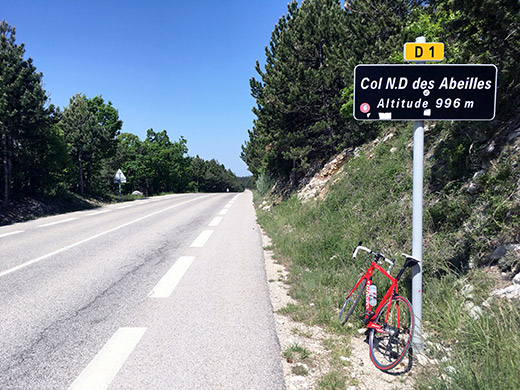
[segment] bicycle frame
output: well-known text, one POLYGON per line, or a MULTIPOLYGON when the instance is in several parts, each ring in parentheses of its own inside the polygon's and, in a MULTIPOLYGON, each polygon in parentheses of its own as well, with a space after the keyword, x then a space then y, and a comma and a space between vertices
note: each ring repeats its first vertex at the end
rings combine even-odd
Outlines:
MULTIPOLYGON (((366 302, 365 321, 368 319, 368 323, 366 323, 366 327, 372 329, 379 333, 384 333, 385 331, 383 325, 377 324, 371 321, 368 317, 368 313, 373 312, 370 318, 374 318, 384 307, 387 303, 392 301, 393 296, 398 294, 398 280, 392 276, 378 264, 373 261, 364 275, 360 278, 358 282, 352 290, 355 291, 356 289, 363 280, 367 281, 365 294, 366 302), (372 283, 372 278, 374 270, 378 270, 391 281, 391 285, 383 298, 375 309, 369 304, 369 289, 372 283)), ((385 323, 387 323, 390 312, 390 310, 388 310, 385 317, 385 323)), ((399 316, 399 312, 397 312, 397 318, 398 324, 400 323, 399 316)))

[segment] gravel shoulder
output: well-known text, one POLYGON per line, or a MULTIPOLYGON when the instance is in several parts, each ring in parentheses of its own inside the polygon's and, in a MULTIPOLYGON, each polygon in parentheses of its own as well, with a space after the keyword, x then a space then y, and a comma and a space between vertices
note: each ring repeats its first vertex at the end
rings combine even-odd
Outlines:
POLYGON ((297 303, 289 296, 289 287, 286 283, 288 276, 288 270, 273 258, 270 238, 263 232, 262 236, 266 271, 271 301, 273 307, 277 333, 281 347, 282 353, 281 358, 287 390, 317 389, 320 381, 327 381, 326 377, 334 371, 338 372, 338 366, 347 373, 346 389, 351 390, 358 389, 362 390, 378 388, 393 389, 413 389, 413 383, 412 372, 401 375, 390 375, 377 370, 370 360, 368 349, 364 335, 350 337, 350 353, 339 353, 331 347, 338 336, 318 326, 311 326, 295 321, 279 311, 288 305, 297 303), (308 352, 309 357, 305 359, 292 359, 288 353, 295 345, 308 352))

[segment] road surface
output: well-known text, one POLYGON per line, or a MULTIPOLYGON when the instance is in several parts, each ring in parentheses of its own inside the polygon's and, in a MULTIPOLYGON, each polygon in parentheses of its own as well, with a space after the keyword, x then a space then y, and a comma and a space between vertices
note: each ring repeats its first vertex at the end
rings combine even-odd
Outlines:
POLYGON ((238 194, 192 194, 170 195, 111 205, 97 209, 60 215, 0 228, 0 389, 284 389, 279 347, 267 288, 259 228, 256 224, 250 191, 238 194))

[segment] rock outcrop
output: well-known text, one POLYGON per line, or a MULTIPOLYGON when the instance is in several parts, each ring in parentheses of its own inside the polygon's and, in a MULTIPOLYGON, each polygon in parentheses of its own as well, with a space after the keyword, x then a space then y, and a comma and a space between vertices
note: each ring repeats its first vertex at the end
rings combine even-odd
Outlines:
POLYGON ((315 175, 305 187, 298 192, 298 199, 303 202, 305 202, 317 198, 323 199, 331 185, 335 183, 340 177, 340 175, 347 160, 353 153, 353 149, 345 149, 325 165, 322 170, 315 175))

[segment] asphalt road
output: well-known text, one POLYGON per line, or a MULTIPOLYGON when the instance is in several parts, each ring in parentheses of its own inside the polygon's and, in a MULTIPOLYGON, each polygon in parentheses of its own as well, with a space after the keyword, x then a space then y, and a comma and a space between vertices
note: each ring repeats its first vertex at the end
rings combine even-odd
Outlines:
POLYGON ((284 389, 280 353, 266 281, 260 232, 256 223, 250 192, 238 194, 194 194, 172 195, 107 206, 99 209, 65 214, 0 228, 0 389, 284 389))

